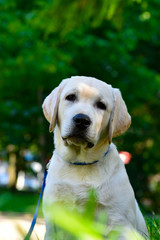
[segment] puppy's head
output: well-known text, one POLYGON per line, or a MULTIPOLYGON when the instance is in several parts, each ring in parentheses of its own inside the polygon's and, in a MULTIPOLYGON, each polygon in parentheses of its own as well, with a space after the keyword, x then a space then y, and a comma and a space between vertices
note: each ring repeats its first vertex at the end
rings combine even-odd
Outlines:
POLYGON ((44 114, 46 118, 50 123, 50 131, 51 133, 57 124, 60 134, 60 136, 66 146, 75 146, 80 147, 91 148, 95 146, 101 139, 106 138, 110 144, 112 137, 116 137, 126 131, 130 124, 131 120, 130 116, 128 112, 119 90, 113 88, 109 85, 101 81, 94 78, 88 77, 76 77, 71 77, 73 78, 63 80, 61 84, 57 88, 52 91, 50 95, 46 97, 43 104, 43 108, 44 114))

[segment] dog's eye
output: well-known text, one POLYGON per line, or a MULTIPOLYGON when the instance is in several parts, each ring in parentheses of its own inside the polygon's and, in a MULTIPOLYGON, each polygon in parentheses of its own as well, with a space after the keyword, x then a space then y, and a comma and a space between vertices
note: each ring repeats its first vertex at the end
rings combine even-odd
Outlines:
POLYGON ((65 99, 69 101, 73 101, 72 102, 76 100, 77 98, 75 94, 71 94, 67 96, 66 97, 65 99))
POLYGON ((96 107, 102 110, 106 110, 108 108, 106 106, 103 102, 99 101, 96 103, 96 107))

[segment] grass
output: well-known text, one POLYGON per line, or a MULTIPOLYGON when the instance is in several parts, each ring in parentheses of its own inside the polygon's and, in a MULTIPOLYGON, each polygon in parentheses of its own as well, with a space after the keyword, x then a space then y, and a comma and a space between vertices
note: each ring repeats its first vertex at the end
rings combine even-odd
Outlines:
MULTIPOLYGON (((83 215, 80 215, 74 212, 70 213, 67 209, 57 206, 52 210, 53 212, 52 216, 54 216, 54 221, 61 230, 56 232, 56 236, 54 236, 54 240, 63 240, 64 238, 70 240, 75 239, 79 239, 86 240, 84 239, 100 240, 104 240, 105 231, 104 228, 106 219, 103 216, 100 220, 98 224, 94 222, 93 218, 94 214, 93 215, 95 205, 91 202, 87 202, 85 211, 83 215)), ((13 191, 5 189, 0 189, 0 211, 2 212, 17 213, 21 213, 26 214, 24 213, 34 214, 37 203, 39 197, 39 193, 29 192, 23 192, 13 191)), ((151 216, 146 216, 146 221, 147 225, 150 235, 150 240, 160 240, 160 216, 155 215, 151 216)), ((107 239, 116 240, 119 233, 119 229, 115 229, 110 235, 107 239)), ((43 216, 42 211, 42 206, 40 206, 39 211, 39 216, 41 217, 43 216)), ((133 239, 131 235, 130 240, 133 239)))
MULTIPOLYGON (((74 210, 55 203, 52 207, 48 206, 48 213, 49 211, 51 216, 50 221, 55 223, 58 228, 60 236, 65 236, 65 238, 57 237, 56 240, 76 240, 74 239, 81 240, 91 239, 94 240, 117 240, 121 234, 125 233, 125 239, 130 240, 145 240, 143 237, 134 231, 126 230, 124 226, 117 227, 110 231, 106 228, 106 222, 107 218, 103 214, 98 217, 98 221, 95 221, 92 213, 90 219, 90 215, 86 215, 86 211, 88 214, 88 209, 85 209, 84 212, 74 210), (69 237, 67 237, 67 233, 70 233, 69 237)), ((151 217, 146 216, 145 220, 146 220, 147 225, 150 236, 149 240, 160 240, 160 216, 155 215, 151 217)), ((55 232, 54 235, 55 238, 55 232)))
MULTIPOLYGON (((39 197, 39 193, 31 192, 24 192, 14 191, 2 188, 0 188, 0 211, 3 212, 8 213, 6 212, 19 213, 28 213, 33 215, 34 214, 37 203, 39 197)), ((40 204, 39 212, 39 216, 42 217, 43 215, 42 211, 42 207, 40 204)))
POLYGON ((145 218, 147 225, 150 235, 150 240, 160 240, 160 215, 154 215, 151 217, 147 217, 145 218))

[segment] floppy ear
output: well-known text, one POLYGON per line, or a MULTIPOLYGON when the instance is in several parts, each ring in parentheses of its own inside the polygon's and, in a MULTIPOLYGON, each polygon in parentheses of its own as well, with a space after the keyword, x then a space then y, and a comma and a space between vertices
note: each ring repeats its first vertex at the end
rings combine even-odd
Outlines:
POLYGON ((116 89, 112 88, 113 92, 113 107, 110 118, 109 125, 109 143, 111 143, 113 137, 116 137, 120 135, 126 131, 129 127, 131 123, 131 118, 127 110, 126 104, 125 104, 124 100, 123 100, 120 92, 119 89, 116 89))
POLYGON ((50 123, 49 130, 51 133, 54 129, 57 121, 58 112, 58 108, 60 99, 60 95, 66 83, 69 79, 64 79, 60 84, 60 85, 53 90, 45 99, 42 105, 43 111, 46 118, 50 123))
POLYGON ((52 132, 56 124, 57 116, 58 112, 59 98, 61 90, 61 89, 62 88, 58 87, 54 89, 45 99, 42 105, 43 111, 46 118, 50 123, 49 131, 52 132))

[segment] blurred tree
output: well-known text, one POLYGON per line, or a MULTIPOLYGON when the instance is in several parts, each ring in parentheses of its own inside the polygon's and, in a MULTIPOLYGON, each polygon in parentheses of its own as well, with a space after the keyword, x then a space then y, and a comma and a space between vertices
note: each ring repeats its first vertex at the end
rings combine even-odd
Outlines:
POLYGON ((26 148, 30 148, 34 145, 39 149, 44 160, 53 147, 51 138, 47 132, 48 125, 44 119, 40 106, 45 96, 64 78, 74 75, 94 76, 121 89, 122 93, 132 117, 132 125, 126 134, 116 140, 120 150, 127 150, 134 156, 127 168, 132 183, 136 191, 138 199, 151 194, 148 189, 148 175, 158 172, 160 168, 159 157, 159 145, 160 137, 158 133, 159 129, 160 85, 160 69, 159 65, 160 51, 160 37, 159 12, 160 4, 159 0, 132 0, 124 1, 120 0, 108 1, 85 0, 81 1, 42 0, 24 1, 19 0, 12 2, 8 0, 2 0, 0 4, 0 94, 1 98, 0 105, 1 112, 0 127, 0 147, 5 149, 8 144, 12 144, 18 147, 17 153, 26 148))

